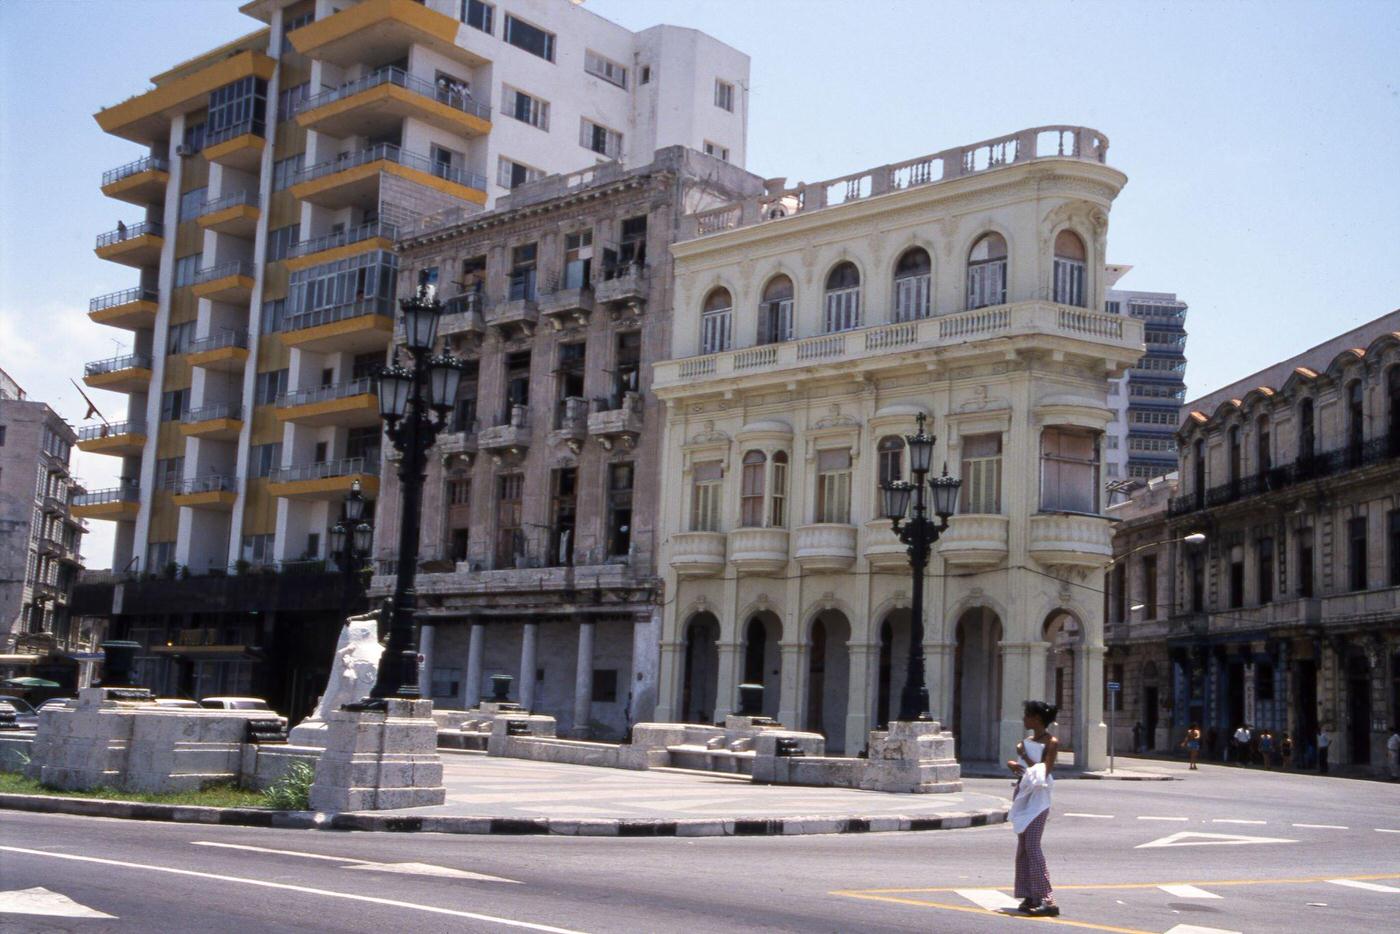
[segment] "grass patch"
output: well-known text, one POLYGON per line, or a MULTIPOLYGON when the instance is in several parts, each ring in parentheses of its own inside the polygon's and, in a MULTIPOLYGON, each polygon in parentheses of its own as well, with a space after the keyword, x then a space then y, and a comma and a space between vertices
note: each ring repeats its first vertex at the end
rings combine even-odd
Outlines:
POLYGON ((212 785, 197 791, 162 793, 127 792, 109 788, 102 788, 85 791, 72 791, 49 788, 34 780, 10 773, 0 773, 0 793, 26 794, 76 798, 101 799, 145 803, 223 807, 266 807, 266 799, 262 793, 226 784, 212 785))

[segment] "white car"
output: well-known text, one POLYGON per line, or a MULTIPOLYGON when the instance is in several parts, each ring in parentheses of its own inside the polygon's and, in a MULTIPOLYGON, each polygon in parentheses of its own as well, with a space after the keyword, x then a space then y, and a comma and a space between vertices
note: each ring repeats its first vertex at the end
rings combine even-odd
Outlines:
POLYGON ((154 699, 157 706, 169 708, 186 709, 203 709, 200 703, 190 699, 158 697, 154 699))
POLYGON ((273 711, 265 700, 258 698, 230 696, 203 697, 200 701, 200 706, 209 709, 216 709, 242 711, 265 711, 280 721, 283 731, 287 728, 288 723, 287 718, 280 716, 273 711))

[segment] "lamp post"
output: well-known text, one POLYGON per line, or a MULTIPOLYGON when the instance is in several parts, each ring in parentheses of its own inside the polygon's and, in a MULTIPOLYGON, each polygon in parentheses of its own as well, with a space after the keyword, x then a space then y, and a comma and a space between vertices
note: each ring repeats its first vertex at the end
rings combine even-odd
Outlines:
POLYGON ((924 578, 933 545, 947 527, 949 518, 955 513, 961 481, 947 474, 946 463, 942 475, 927 480, 934 518, 929 516, 930 506, 925 499, 925 480, 929 472, 935 438, 924 430, 925 415, 919 414, 917 418, 917 432, 906 437, 913 482, 898 480, 881 483, 884 516, 892 522, 894 532, 908 548, 913 577, 910 646, 905 682, 901 694, 898 721, 929 720, 929 699, 925 675, 923 610, 924 578), (912 498, 913 516, 906 518, 912 498))
POLYGON ((343 503, 342 516, 330 530, 330 536, 332 555, 343 575, 342 601, 340 614, 342 623, 348 614, 348 604, 351 592, 358 592, 356 577, 372 548, 373 527, 365 519, 365 501, 362 495, 360 482, 357 478, 352 483, 351 490, 343 503))
POLYGON ((369 700, 354 706, 380 707, 388 697, 418 699, 418 657, 414 627, 417 608, 415 585, 423 486, 426 478, 426 457, 454 405, 463 370, 461 361, 449 355, 432 354, 444 306, 428 286, 420 286, 414 297, 400 301, 405 339, 403 347, 395 349, 395 359, 405 349, 410 359, 407 368, 396 361, 380 370, 378 381, 379 410, 391 442, 402 455, 399 468, 400 492, 399 548, 392 603, 385 608, 390 618, 388 641, 369 700))

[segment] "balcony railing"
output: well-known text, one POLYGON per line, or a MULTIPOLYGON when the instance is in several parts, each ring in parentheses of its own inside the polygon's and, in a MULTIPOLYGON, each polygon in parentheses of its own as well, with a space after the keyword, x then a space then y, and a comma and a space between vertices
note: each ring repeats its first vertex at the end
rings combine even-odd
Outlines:
POLYGON ((222 329, 216 333, 191 341, 187 347, 186 352, 191 354, 231 347, 247 349, 248 345, 248 333, 246 329, 238 329, 222 329))
POLYGON ((236 490, 237 478, 232 476, 224 475, 210 475, 202 477, 184 478, 173 484, 171 488, 175 495, 183 495, 213 492, 231 492, 236 490))
POLYGON ((158 294, 156 290, 137 287, 106 294, 90 300, 90 312, 96 312, 109 308, 116 307, 138 301, 147 301, 154 302, 158 301, 158 294))
POLYGON ((162 157, 148 156, 106 171, 102 175, 102 186, 106 186, 131 176, 148 171, 169 171, 168 161, 162 157))
POLYGON ((361 151, 342 154, 334 160, 307 166, 295 174, 292 180, 293 185, 300 184, 381 160, 392 162, 427 173, 470 188, 485 190, 488 184, 485 176, 439 163, 424 156, 404 151, 397 145, 385 143, 361 151))
POLYGON ((76 507, 83 506, 92 506, 120 502, 140 502, 140 491, 137 485, 125 485, 116 487, 76 494, 73 499, 72 505, 76 507))
POLYGON ((472 292, 454 296, 446 300, 444 304, 444 314, 464 314, 481 313, 483 306, 483 294, 479 292, 472 292))
POLYGON ((163 223, 156 221, 149 220, 121 226, 116 229, 99 235, 96 239, 96 248, 101 248, 147 235, 164 236, 163 223))
POLYGON ((370 315, 386 315, 392 317, 394 313, 394 303, 391 298, 363 298, 355 301, 327 307, 309 310, 288 316, 284 321, 282 331, 287 332, 296 331, 344 320, 370 315))
POLYGON ((465 95, 412 75, 397 67, 389 66, 377 70, 365 76, 306 98, 296 108, 296 113, 303 113, 382 85, 391 85, 400 87, 484 120, 490 120, 492 108, 465 95))
POLYGON ((1351 445, 1297 459, 1289 464, 1282 465, 1207 489, 1201 493, 1190 493, 1172 498, 1168 513, 1173 516, 1184 515, 1207 508, 1216 507, 1289 487, 1311 480, 1321 479, 1355 469, 1400 457, 1400 437, 1382 435, 1358 445, 1351 445))
POLYGON ((184 424, 196 424, 209 421, 225 419, 236 420, 241 419, 243 410, 240 403, 216 403, 189 409, 182 418, 184 424))
POLYGON ((360 225, 349 229, 296 243, 288 250, 287 257, 292 258, 305 256, 371 239, 379 238, 398 240, 399 230, 397 226, 380 221, 360 225))
POLYGON ((378 476, 380 469, 379 457, 370 458, 363 457, 343 458, 338 460, 276 468, 272 471, 271 480, 275 483, 281 483, 321 479, 359 474, 378 476))
POLYGON ((130 420, 121 422, 98 425, 85 426, 79 429, 77 438, 80 442, 125 435, 146 434, 146 426, 143 420, 130 420))
POLYGON ((260 136, 265 135, 265 126, 264 121, 249 119, 219 129, 207 132, 204 144, 206 148, 237 137, 249 134, 260 136))
POLYGON ((259 206, 259 195, 255 192, 241 191, 214 199, 205 201, 197 210, 195 216, 203 216, 239 206, 250 206, 255 208, 259 206))
POLYGON ((192 284, 197 285, 214 281, 233 276, 246 276, 251 278, 255 276, 255 264, 245 261, 232 261, 201 269, 196 272, 192 284))
POLYGON ((149 369, 152 364, 151 356, 145 354, 130 354, 91 362, 85 364, 85 376, 92 376, 115 372, 128 369, 141 368, 149 369))
POLYGON ((369 377, 323 386, 290 391, 278 397, 276 403, 277 407, 284 408, 331 400, 375 393, 375 381, 369 377))

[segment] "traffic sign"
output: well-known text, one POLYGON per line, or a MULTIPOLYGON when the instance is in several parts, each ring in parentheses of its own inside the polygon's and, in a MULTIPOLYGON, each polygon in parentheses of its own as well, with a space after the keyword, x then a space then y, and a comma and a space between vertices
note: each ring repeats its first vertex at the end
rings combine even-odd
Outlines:
POLYGON ((1121 690, 1121 686, 1120 682, 1114 681, 1109 681, 1107 684, 1107 690, 1110 692, 1117 692, 1121 690))

